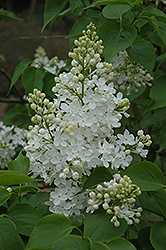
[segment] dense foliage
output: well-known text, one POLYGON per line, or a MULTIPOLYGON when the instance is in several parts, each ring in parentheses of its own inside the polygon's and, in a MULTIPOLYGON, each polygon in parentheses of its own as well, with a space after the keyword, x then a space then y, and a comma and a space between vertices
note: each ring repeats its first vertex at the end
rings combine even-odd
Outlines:
MULTIPOLYGON (((151 3, 139 0, 99 0, 95 1, 83 0, 46 0, 45 5, 43 30, 51 22, 66 15, 73 15, 76 21, 68 37, 71 50, 68 55, 71 60, 61 61, 56 56, 49 60, 43 48, 37 48, 34 61, 24 59, 17 67, 14 72, 9 91, 14 87, 20 76, 25 90, 25 95, 20 103, 10 110, 0 124, 0 162, 1 166, 0 175, 0 249, 5 250, 42 249, 91 250, 110 249, 122 250, 147 249, 164 250, 166 243, 166 209, 165 205, 166 197, 165 171, 166 121, 166 100, 165 96, 166 86, 165 64, 166 60, 166 14, 161 9, 165 10, 165 1, 158 1, 151 3)), ((13 13, 0 9, 0 17, 20 20, 13 13)))

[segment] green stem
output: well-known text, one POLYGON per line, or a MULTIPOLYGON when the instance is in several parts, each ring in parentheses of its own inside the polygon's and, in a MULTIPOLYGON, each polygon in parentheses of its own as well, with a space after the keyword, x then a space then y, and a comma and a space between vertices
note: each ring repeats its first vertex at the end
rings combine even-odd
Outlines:
POLYGON ((21 203, 21 184, 19 184, 19 190, 18 195, 19 203, 21 203))
POLYGON ((79 231, 84 241, 85 237, 83 233, 78 227, 74 226, 73 229, 75 229, 79 231))
POLYGON ((83 101, 81 97, 74 89, 70 89, 66 84, 65 86, 70 92, 75 94, 77 97, 78 95, 78 97, 80 100, 82 104, 83 105, 84 105, 83 101))
POLYGON ((120 17, 120 29, 122 29, 122 14, 120 17))

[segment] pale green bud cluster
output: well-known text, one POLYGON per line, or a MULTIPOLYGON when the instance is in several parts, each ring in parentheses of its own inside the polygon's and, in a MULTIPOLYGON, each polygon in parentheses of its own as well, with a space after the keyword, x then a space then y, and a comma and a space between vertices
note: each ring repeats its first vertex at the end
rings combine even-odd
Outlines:
MULTIPOLYGON (((29 96, 28 101, 30 104, 31 109, 33 109, 34 110, 36 114, 31 118, 31 121, 40 127, 46 127, 54 124, 56 122, 55 118, 56 119, 54 114, 59 107, 59 104, 55 102, 55 103, 49 101, 49 99, 47 99, 45 94, 40 91, 40 90, 35 89, 34 88, 33 93, 29 93, 29 96)), ((30 139, 30 135, 28 135, 29 137, 30 139)))
POLYGON ((35 51, 37 52, 34 54, 34 57, 38 58, 39 57, 45 57, 46 56, 46 52, 43 47, 39 46, 35 51))
POLYGON ((117 106, 117 110, 120 111, 127 111, 130 107, 130 102, 128 98, 124 98, 123 101, 119 100, 117 106))
POLYGON ((98 185, 94 190, 89 193, 90 198, 88 202, 91 207, 92 207, 92 211, 99 209, 99 206, 103 206, 102 207, 106 212, 108 214, 111 216, 111 221, 117 228, 120 224, 119 219, 125 218, 127 222, 129 225, 133 223, 133 221, 137 223, 139 222, 139 219, 136 217, 140 217, 141 215, 142 208, 134 209, 133 208, 134 204, 136 201, 136 197, 140 195, 141 194, 141 190, 140 189, 137 185, 133 184, 132 183, 131 179, 126 175, 122 176, 121 178, 119 174, 115 174, 114 177, 118 176, 118 178, 115 178, 109 182, 104 182, 104 184, 102 185, 98 185))
POLYGON ((115 84, 115 87, 118 88, 123 89, 121 90, 127 89, 127 95, 130 95, 131 91, 133 90, 138 93, 138 88, 142 86, 144 87, 148 86, 150 87, 152 86, 151 82, 153 78, 144 67, 140 64, 131 59, 128 55, 126 51, 120 51, 111 61, 112 65, 113 63, 114 71, 114 76, 113 80, 115 84))
POLYGON ((0 151, 2 151, 9 147, 10 145, 11 144, 6 144, 4 140, 3 139, 0 143, 0 151))
POLYGON ((83 33, 83 36, 82 36, 77 40, 74 41, 76 48, 74 48, 73 52, 69 52, 69 58, 70 56, 73 60, 74 59, 76 65, 72 65, 75 66, 79 66, 79 70, 80 72, 83 68, 85 70, 90 69, 96 66, 97 63, 101 61, 101 57, 100 56, 103 52, 102 40, 98 40, 99 38, 96 34, 96 28, 93 23, 90 23, 87 27, 87 31, 84 30, 82 33, 83 33))
POLYGON ((150 146, 152 144, 151 137, 149 134, 145 135, 144 136, 144 131, 142 130, 138 130, 137 134, 139 137, 139 143, 137 144, 142 143, 146 146, 150 146))

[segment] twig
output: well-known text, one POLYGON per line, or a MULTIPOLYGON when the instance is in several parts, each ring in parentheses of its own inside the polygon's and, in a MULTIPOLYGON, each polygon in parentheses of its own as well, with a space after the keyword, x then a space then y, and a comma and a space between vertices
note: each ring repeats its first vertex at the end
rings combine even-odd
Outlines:
POLYGON ((145 212, 143 210, 142 214, 148 222, 153 223, 160 221, 164 221, 164 219, 155 219, 149 218, 145 212))
POLYGON ((23 40, 38 39, 51 39, 60 38, 64 38, 68 35, 56 35, 54 36, 38 36, 24 37, 18 37, 19 40, 23 40))
POLYGON ((0 103, 19 103, 23 104, 28 103, 28 101, 23 99, 22 100, 18 99, 19 100, 15 99, 12 99, 0 98, 0 103))

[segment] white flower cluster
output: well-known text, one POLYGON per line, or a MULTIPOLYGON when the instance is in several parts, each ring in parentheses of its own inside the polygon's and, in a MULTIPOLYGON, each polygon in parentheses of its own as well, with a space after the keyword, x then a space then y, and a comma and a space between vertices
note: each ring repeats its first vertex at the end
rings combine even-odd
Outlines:
POLYGON ((146 85, 150 87, 152 86, 151 82, 153 79, 146 69, 141 65, 136 62, 129 57, 126 51, 121 51, 111 60, 114 70, 114 74, 113 81, 115 84, 115 88, 118 89, 118 88, 123 89, 121 90, 127 89, 127 95, 130 95, 131 91, 133 90, 138 93, 138 88, 142 86, 146 88, 146 85))
POLYGON ((51 102, 46 98, 44 93, 36 89, 29 96, 29 100, 31 107, 37 114, 31 119, 35 123, 34 127, 30 126, 30 131, 28 134, 28 144, 25 148, 27 155, 30 159, 33 176, 40 175, 48 183, 54 182, 55 186, 55 192, 51 193, 50 200, 50 210, 56 212, 75 216, 82 219, 82 214, 77 210, 83 210, 86 206, 86 202, 88 197, 87 193, 79 193, 81 190, 83 177, 91 174, 92 169, 102 166, 109 167, 115 170, 124 169, 130 165, 133 153, 139 154, 145 158, 149 150, 144 149, 144 145, 149 146, 151 142, 149 136, 144 135, 142 130, 138 132, 138 136, 135 137, 126 129, 123 134, 114 135, 114 129, 121 126, 120 122, 122 115, 129 116, 126 112, 130 105, 129 100, 123 97, 122 93, 116 93, 112 80, 113 74, 112 69, 112 65, 107 63, 102 63, 100 55, 103 50, 102 41, 97 38, 94 25, 91 23, 88 27, 87 32, 83 31, 83 36, 75 41, 76 48, 69 55, 73 58, 70 72, 61 74, 55 78, 56 84, 53 88, 56 98, 51 102))
POLYGON ((141 216, 142 207, 134 208, 134 204, 136 200, 136 196, 139 196, 141 193, 140 188, 134 184, 132 184, 132 182, 129 177, 125 174, 122 178, 119 174, 115 174, 113 179, 108 182, 104 182, 103 185, 99 185, 93 190, 89 193, 90 198, 88 202, 90 206, 87 208, 87 212, 91 211, 92 213, 96 210, 99 209, 99 206, 102 206, 106 213, 110 215, 111 217, 111 222, 117 227, 121 224, 119 223, 118 218, 122 219, 123 218, 127 221, 128 225, 130 225, 134 223, 132 222, 139 223, 140 220, 137 218, 141 216))
POLYGON ((57 56, 56 56, 51 59, 50 60, 46 54, 45 49, 40 46, 36 49, 36 53, 34 55, 35 59, 31 65, 32 66, 39 68, 37 67, 42 67, 47 71, 55 75, 58 75, 61 70, 66 66, 66 64, 63 60, 59 60, 57 56))
POLYGON ((19 146, 24 147, 25 147, 26 143, 26 136, 28 131, 24 129, 21 129, 17 127, 14 127, 14 125, 10 126, 6 126, 2 123, 4 122, 0 122, 0 168, 3 169, 6 167, 8 162, 14 159, 12 158, 15 156, 16 150, 19 146))

